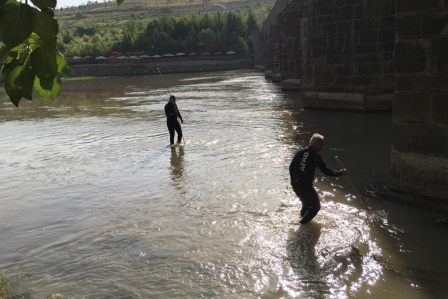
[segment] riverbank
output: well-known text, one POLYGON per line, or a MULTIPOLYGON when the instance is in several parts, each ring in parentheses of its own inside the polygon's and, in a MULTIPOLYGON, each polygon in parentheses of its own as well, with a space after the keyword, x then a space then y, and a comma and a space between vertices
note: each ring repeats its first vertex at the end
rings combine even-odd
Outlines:
POLYGON ((159 69, 162 73, 179 73, 196 72, 219 71, 228 70, 249 69, 253 68, 253 62, 251 57, 243 55, 233 55, 231 56, 209 56, 187 57, 168 57, 140 59, 112 60, 92 60, 82 59, 76 60, 72 59, 68 60, 71 67, 71 77, 96 76, 94 77, 117 76, 150 75, 157 74, 159 69))

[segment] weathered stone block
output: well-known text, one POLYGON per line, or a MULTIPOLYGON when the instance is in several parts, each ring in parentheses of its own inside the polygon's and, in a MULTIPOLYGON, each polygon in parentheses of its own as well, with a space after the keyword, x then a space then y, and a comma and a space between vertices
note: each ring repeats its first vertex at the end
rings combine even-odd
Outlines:
POLYGON ((393 113, 394 121, 424 121, 429 122, 431 119, 431 107, 430 96, 428 93, 420 92, 396 92, 394 96, 393 103, 393 113))
POLYGON ((401 153, 396 150, 392 150, 391 155, 391 176, 390 185, 392 189, 410 192, 427 196, 448 200, 448 188, 444 188, 448 179, 448 159, 445 158, 433 157, 426 155, 422 155, 411 153, 401 153))
POLYGON ((300 90, 300 83, 301 83, 299 79, 286 79, 281 82, 281 90, 300 90))
POLYGON ((448 129, 437 125, 429 124, 413 124, 410 128, 410 151, 413 152, 428 155, 447 156, 448 152, 448 142, 447 137, 448 129))
POLYGON ((323 16, 318 16, 317 19, 317 25, 332 24, 334 23, 334 20, 333 15, 327 15, 323 16))
POLYGON ((394 121, 392 125, 392 149, 397 150, 401 152, 405 152, 409 151, 409 126, 407 122, 402 122, 394 121))
POLYGON ((339 7, 334 9, 334 15, 335 21, 343 21, 352 20, 353 18, 353 7, 349 6, 345 7, 339 7))
POLYGON ((390 2, 375 2, 371 3, 372 8, 371 13, 372 16, 389 16, 390 14, 390 2))
POLYGON ((327 64, 331 67, 333 65, 339 64, 343 64, 344 62, 343 56, 341 55, 330 55, 332 56, 327 56, 326 59, 327 64))
POLYGON ((358 92, 348 92, 341 88, 341 92, 336 92, 337 88, 332 87, 322 88, 326 91, 317 91, 314 89, 303 89, 305 97, 303 100, 303 105, 304 109, 324 109, 339 110, 362 111, 386 111, 391 109, 390 101, 391 103, 390 95, 380 95, 372 97, 367 97, 358 92))
POLYGON ((311 37, 312 47, 326 47, 327 45, 327 40, 326 36, 322 35, 316 35, 311 37))
POLYGON ((397 91, 413 91, 414 89, 414 82, 415 78, 414 76, 398 75, 397 78, 397 91))
POLYGON ((379 42, 378 47, 378 52, 394 52, 395 48, 395 41, 389 41, 387 42, 379 42))
POLYGON ((395 69, 395 61, 384 61, 382 64, 382 73, 385 74, 396 74, 395 69))
POLYGON ((350 21, 344 21, 342 22, 338 22, 337 25, 337 32, 340 33, 346 33, 351 32, 353 27, 353 23, 350 21))
POLYGON ((431 70, 434 74, 448 74, 448 37, 444 37, 438 38, 431 40, 430 54, 431 60, 430 64, 431 70))
POLYGON ((395 62, 397 73, 417 73, 426 71, 427 67, 427 49, 424 44, 416 41, 400 41, 395 43, 395 62))
POLYGON ((272 78, 274 74, 273 71, 274 70, 265 70, 264 74, 265 76, 265 78, 272 78))
POLYGON ((276 73, 272 75, 272 82, 280 82, 282 81, 282 77, 281 73, 276 73))
POLYGON ((350 86, 366 86, 370 84, 371 84, 372 78, 371 76, 359 75, 355 75, 357 76, 352 76, 350 79, 350 86))
POLYGON ((329 5, 321 6, 318 10, 318 15, 334 15, 335 9, 333 3, 329 5))
POLYGON ((371 3, 367 3, 365 0, 364 3, 354 6, 354 11, 353 13, 354 19, 362 19, 367 17, 372 16, 372 8, 371 3))
POLYGON ((388 29, 381 29, 379 32, 379 41, 395 41, 395 30, 394 28, 390 28, 388 29))
POLYGON ((322 25, 322 33, 325 34, 330 34, 335 33, 337 32, 337 28, 336 28, 335 24, 326 24, 322 25))
POLYGON ((378 34, 378 30, 366 30, 364 31, 356 32, 356 34, 359 34, 359 42, 364 44, 367 43, 377 43, 379 38, 378 34))
POLYGON ((441 12, 437 13, 431 13, 423 14, 421 17, 421 33, 423 36, 428 35, 438 35, 445 34, 445 36, 448 32, 448 12, 441 12))
POLYGON ((379 28, 382 29, 390 28, 395 29, 396 19, 395 15, 391 16, 388 16, 379 18, 379 28))
POLYGON ((433 95, 432 117, 432 122, 436 124, 447 125, 448 125, 448 95, 445 93, 441 94, 437 94, 433 95))
POLYGON ((380 73, 382 69, 382 67, 380 63, 375 63, 371 62, 369 63, 359 63, 358 66, 357 74, 360 75, 371 75, 380 73))
POLYGON ((415 83, 416 90, 429 91, 448 91, 448 77, 446 76, 434 76, 428 77, 424 76, 426 77, 417 77, 415 83))
POLYGON ((334 79, 334 85, 337 86, 342 86, 344 87, 349 85, 349 77, 347 76, 335 76, 334 79))
POLYGON ((373 53, 369 54, 365 54, 356 56, 356 60, 358 63, 362 63, 375 62, 379 61, 379 54, 377 53, 373 53))
POLYGON ((400 16, 396 18, 396 32, 397 38, 405 38, 414 37, 418 36, 419 32, 419 15, 415 14, 411 15, 400 16))
POLYGON ((375 30, 379 28, 379 19, 375 17, 364 17, 366 18, 356 19, 353 23, 353 31, 360 31, 371 30, 375 30))
POLYGON ((429 10, 433 10, 438 8, 441 2, 441 0, 396 0, 396 13, 399 14, 410 12, 422 11, 429 10))
POLYGON ((337 65, 334 65, 333 68, 334 75, 339 76, 337 75, 348 76, 354 75, 356 71, 354 66, 349 64, 341 64, 337 65))
POLYGON ((363 54, 373 53, 377 53, 378 49, 378 45, 377 43, 373 43, 371 44, 363 44, 356 46, 356 51, 358 55, 363 54))
POLYGON ((312 48, 312 57, 315 58, 319 58, 323 57, 322 50, 322 48, 320 47, 314 47, 316 48, 312 48))

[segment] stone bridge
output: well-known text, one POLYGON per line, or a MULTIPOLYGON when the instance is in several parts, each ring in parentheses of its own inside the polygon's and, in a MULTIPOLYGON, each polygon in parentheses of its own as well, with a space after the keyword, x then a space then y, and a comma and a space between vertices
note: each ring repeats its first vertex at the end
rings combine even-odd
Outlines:
POLYGON ((300 89, 304 96, 304 109, 322 109, 368 111, 392 110, 393 118, 390 185, 392 189, 448 200, 448 0, 278 0, 265 22, 261 31, 253 33, 254 61, 257 68, 264 70, 265 76, 281 83, 284 88, 300 89))

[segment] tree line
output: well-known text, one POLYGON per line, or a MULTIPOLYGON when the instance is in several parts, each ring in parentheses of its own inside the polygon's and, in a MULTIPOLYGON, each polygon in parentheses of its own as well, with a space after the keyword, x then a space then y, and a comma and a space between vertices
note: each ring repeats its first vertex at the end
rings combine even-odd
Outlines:
POLYGON ((167 15, 145 21, 134 18, 126 22, 121 28, 109 23, 103 26, 78 27, 63 30, 58 37, 58 49, 66 56, 107 56, 112 52, 143 52, 149 55, 161 55, 169 53, 174 54, 181 52, 187 53, 192 52, 222 52, 233 51, 239 54, 248 54, 251 50, 252 32, 259 30, 261 25, 254 10, 250 8, 248 12, 240 11, 236 12, 230 11, 225 13, 219 12, 212 14, 205 13, 200 16, 196 14, 189 16, 178 17, 167 15))

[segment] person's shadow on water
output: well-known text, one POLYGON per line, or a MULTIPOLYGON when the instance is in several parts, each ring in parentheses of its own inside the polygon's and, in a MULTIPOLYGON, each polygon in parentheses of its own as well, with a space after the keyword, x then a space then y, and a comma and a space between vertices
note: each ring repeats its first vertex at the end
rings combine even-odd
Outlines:
POLYGON ((171 165, 171 179, 176 183, 180 183, 181 180, 183 175, 184 169, 184 151, 183 147, 178 147, 176 148, 171 148, 171 157, 170 161, 171 165))
POLYGON ((320 238, 322 225, 314 221, 312 221, 304 225, 300 225, 296 230, 292 229, 289 231, 287 241, 287 258, 291 266, 291 267, 298 277, 301 290, 306 292, 309 296, 323 296, 324 294, 328 294, 328 289, 323 272, 321 269, 316 256, 316 246, 320 238))

